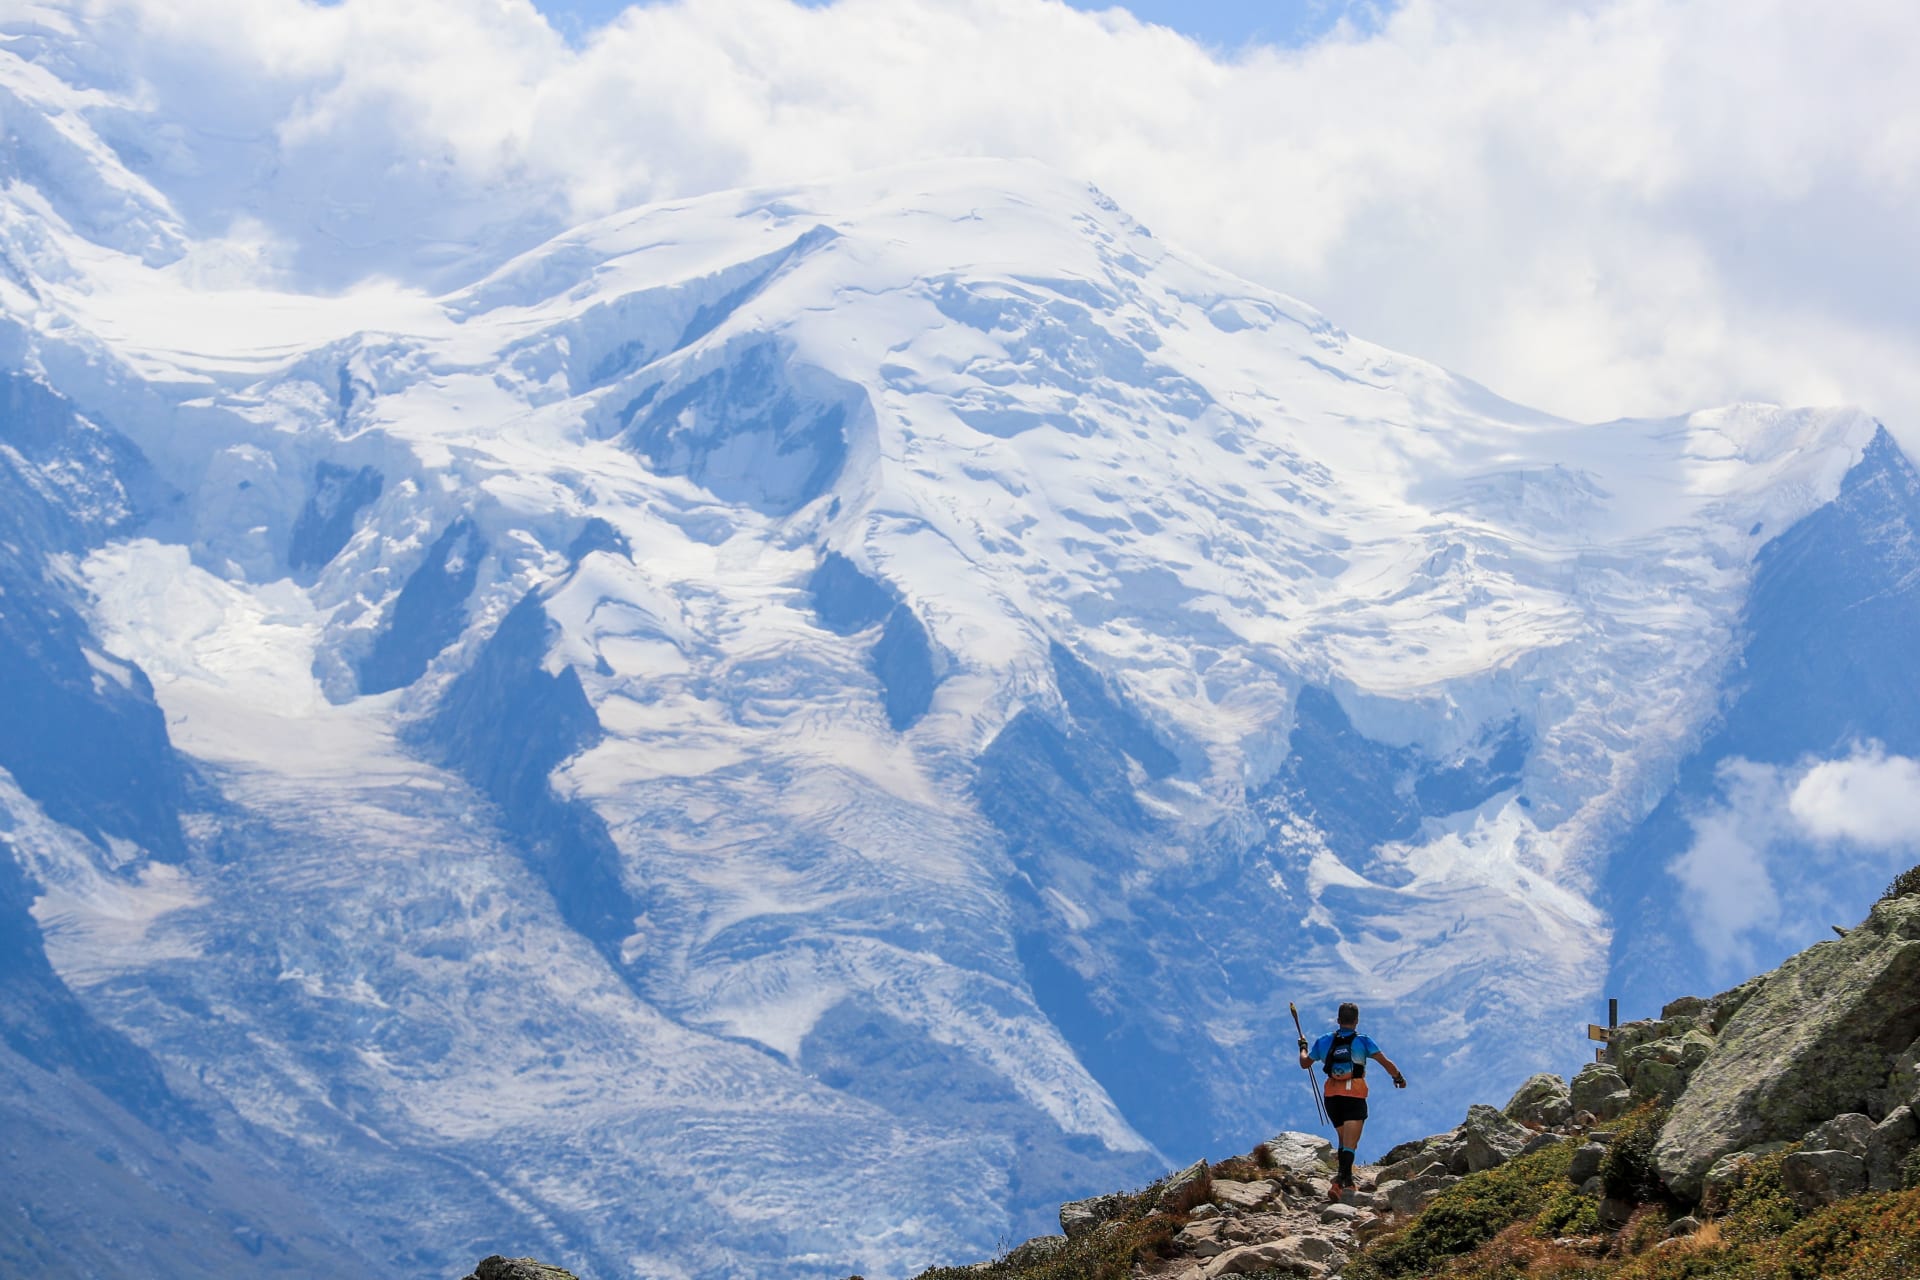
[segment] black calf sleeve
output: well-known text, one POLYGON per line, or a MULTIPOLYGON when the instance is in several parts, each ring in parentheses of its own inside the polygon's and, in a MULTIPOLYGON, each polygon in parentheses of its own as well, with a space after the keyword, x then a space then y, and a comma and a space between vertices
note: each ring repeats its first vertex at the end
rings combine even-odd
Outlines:
POLYGON ((1339 1176, 1342 1182, 1351 1182, 1356 1152, 1342 1147, 1338 1152, 1339 1176))

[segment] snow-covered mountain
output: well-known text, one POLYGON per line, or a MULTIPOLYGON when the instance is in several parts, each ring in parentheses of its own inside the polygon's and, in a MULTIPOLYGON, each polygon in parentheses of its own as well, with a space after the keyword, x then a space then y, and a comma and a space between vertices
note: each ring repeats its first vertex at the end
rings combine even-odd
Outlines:
POLYGON ((1786 811, 1813 770, 1883 767, 1920 752, 1920 480, 1894 440, 1863 412, 1739 405, 1668 420, 1578 425, 1527 410, 1165 246, 1094 189, 1029 163, 957 162, 631 210, 516 252, 529 224, 477 241, 475 279, 444 293, 388 281, 325 294, 238 277, 193 213, 211 189, 182 132, 142 152, 137 104, 96 83, 46 16, 0 51, 0 366, 0 918, 0 1064, 46 1100, 5 1110, 7 1133, 53 1133, 26 1199, 58 1197, 89 1158, 150 1171, 190 1147, 222 1162, 198 1189, 112 1209, 133 1233, 228 1214, 233 1268, 307 1270, 315 1250, 356 1250, 370 1274, 449 1275, 490 1248, 537 1253, 602 1276, 892 1275, 1033 1232, 1057 1202, 1310 1122, 1285 1009, 1352 997, 1416 1086, 1382 1105, 1370 1142, 1430 1129, 1468 1100, 1584 1056, 1580 1030, 1609 991, 1642 1002, 1797 949, 1884 879, 1900 849, 1810 826, 1727 848, 1724 831, 1786 811))

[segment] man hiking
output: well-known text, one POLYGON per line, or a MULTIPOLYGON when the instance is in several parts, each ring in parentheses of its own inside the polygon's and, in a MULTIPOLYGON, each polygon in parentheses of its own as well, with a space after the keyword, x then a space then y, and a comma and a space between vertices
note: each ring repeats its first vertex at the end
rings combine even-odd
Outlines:
POLYGON ((1329 1198, 1336 1201, 1354 1186, 1353 1167, 1362 1130, 1368 1114, 1366 1069, 1370 1061, 1376 1061, 1388 1072, 1396 1088, 1406 1088, 1406 1078, 1371 1038, 1358 1032, 1359 1011, 1356 1005, 1348 1001, 1338 1006, 1338 1029, 1317 1039, 1310 1048, 1303 1034, 1299 1039, 1299 1061, 1303 1069, 1311 1069, 1313 1062, 1323 1062, 1326 1079, 1324 1097, 1326 1112, 1338 1139, 1338 1172, 1329 1190, 1329 1198))

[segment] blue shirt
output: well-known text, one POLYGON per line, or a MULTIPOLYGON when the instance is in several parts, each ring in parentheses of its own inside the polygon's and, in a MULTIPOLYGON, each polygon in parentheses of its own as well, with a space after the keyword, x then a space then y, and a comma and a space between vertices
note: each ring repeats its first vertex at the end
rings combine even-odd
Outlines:
MULTIPOLYGON (((1364 1034, 1356 1034, 1353 1040, 1351 1056, 1354 1066, 1363 1068, 1368 1058, 1381 1056, 1382 1052, 1376 1043, 1364 1034)), ((1312 1046, 1309 1056, 1313 1061, 1324 1062, 1332 1046, 1333 1034, 1329 1033, 1320 1037, 1312 1046)), ((1342 1070, 1336 1072, 1333 1078, 1337 1080, 1349 1078, 1352 1072, 1342 1070)))

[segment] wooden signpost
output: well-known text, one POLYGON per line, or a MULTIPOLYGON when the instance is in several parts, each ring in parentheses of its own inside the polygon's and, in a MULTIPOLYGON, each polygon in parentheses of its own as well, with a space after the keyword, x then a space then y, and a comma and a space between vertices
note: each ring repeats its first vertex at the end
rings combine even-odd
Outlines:
POLYGON ((1618 1025, 1618 998, 1609 998, 1609 1023, 1605 1026, 1594 1024, 1587 1024, 1587 1035, 1589 1040, 1601 1042, 1595 1050, 1595 1062, 1604 1062, 1607 1048, 1618 1025))

